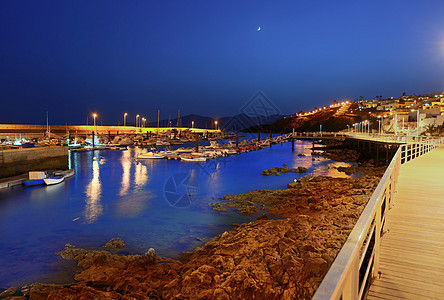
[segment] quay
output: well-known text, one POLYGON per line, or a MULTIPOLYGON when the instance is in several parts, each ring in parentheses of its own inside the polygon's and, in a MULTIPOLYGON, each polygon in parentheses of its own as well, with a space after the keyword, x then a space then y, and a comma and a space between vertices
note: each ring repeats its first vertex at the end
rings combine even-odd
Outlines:
POLYGON ((7 188, 19 185, 22 185, 23 181, 27 180, 28 178, 28 174, 21 174, 23 175, 14 176, 6 178, 0 178, 0 189, 7 188))
MULTIPOLYGON (((443 299, 444 291, 443 279, 444 275, 444 197, 442 193, 444 186, 443 178, 444 152, 441 138, 414 137, 410 140, 399 141, 399 137, 393 136, 389 142, 399 142, 399 146, 386 171, 353 229, 312 299, 316 300, 325 299, 443 299)), ((378 137, 367 135, 366 140, 378 140, 378 137)))
POLYGON ((56 146, 49 146, 43 147, 17 149, 0 149, 0 178, 15 176, 22 174, 29 171, 52 169, 68 169, 68 147, 56 146))
MULTIPOLYGON (((162 134, 176 130, 178 134, 185 132, 199 133, 200 134, 205 133, 214 134, 221 133, 222 130, 180 127, 145 127, 123 126, 109 126, 77 125, 49 125, 50 133, 58 136, 62 136, 67 134, 76 135, 80 137, 84 137, 94 132, 101 135, 114 135, 126 134, 130 135, 145 134, 154 134, 158 132, 162 134)), ((8 124, 0 124, 0 139, 20 134, 24 137, 29 138, 38 138, 44 136, 48 129, 47 125, 30 125, 8 124)))

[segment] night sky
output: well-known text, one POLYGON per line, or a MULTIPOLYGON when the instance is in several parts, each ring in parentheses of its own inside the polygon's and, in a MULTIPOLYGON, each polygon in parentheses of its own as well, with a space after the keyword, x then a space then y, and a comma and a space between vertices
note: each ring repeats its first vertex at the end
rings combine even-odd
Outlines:
POLYGON ((182 115, 193 113, 215 117, 236 115, 256 92, 262 91, 282 114, 289 114, 345 99, 399 96, 403 93, 418 94, 444 90, 444 1, 339 1, 114 1, 38 1, 0 0, 0 123, 18 123, 45 124, 47 110, 52 124, 84 124, 88 115, 96 112, 106 125, 122 124, 125 111, 129 114, 128 120, 133 120, 136 113, 155 121, 159 108, 163 119, 176 116, 179 108, 182 115))

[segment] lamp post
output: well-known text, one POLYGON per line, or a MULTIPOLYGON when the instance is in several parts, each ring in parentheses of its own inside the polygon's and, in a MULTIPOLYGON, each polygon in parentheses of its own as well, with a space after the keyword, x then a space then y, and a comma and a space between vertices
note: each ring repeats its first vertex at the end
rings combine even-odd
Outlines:
POLYGON ((97 115, 95 112, 93 115, 94 122, 95 134, 97 134, 96 119, 97 115))
POLYGON ((215 128, 217 131, 218 126, 217 128, 218 121, 216 119, 215 124, 215 128))
POLYGON ((124 113, 124 128, 126 125, 126 119, 128 114, 126 113, 124 113))
POLYGON ((194 121, 191 122, 191 127, 194 128, 194 121))
POLYGON ((139 115, 138 113, 136 116, 136 127, 138 127, 138 123, 139 115))
POLYGON ((143 126, 141 127, 145 127, 145 125, 146 119, 144 118, 142 118, 142 122, 143 126))

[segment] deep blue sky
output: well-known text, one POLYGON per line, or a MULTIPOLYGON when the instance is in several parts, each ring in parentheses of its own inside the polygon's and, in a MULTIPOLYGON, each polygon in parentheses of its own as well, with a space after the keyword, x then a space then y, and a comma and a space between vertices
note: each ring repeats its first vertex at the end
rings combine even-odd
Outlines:
POLYGON ((86 116, 97 111, 105 124, 116 124, 127 111, 132 121, 137 113, 152 120, 157 118, 157 110, 161 109, 161 117, 176 116, 178 107, 183 115, 193 113, 219 117, 237 114, 245 103, 258 91, 262 91, 284 115, 331 103, 333 99, 354 99, 358 97, 398 96, 402 93, 426 93, 444 90, 444 1, 361 1, 207 1, 38 1, 0 0, 0 123, 45 123, 47 110, 52 124, 80 124, 86 122, 86 116))

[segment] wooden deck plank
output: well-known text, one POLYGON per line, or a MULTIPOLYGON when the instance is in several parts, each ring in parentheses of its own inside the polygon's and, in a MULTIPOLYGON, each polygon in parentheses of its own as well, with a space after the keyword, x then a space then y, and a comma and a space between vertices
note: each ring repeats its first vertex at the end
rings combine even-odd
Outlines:
POLYGON ((444 146, 428 153, 401 166, 393 201, 386 217, 386 232, 381 239, 379 278, 375 279, 370 288, 366 299, 444 299, 444 146))

